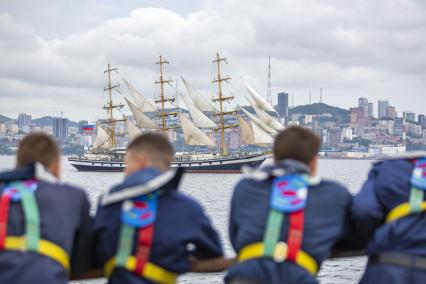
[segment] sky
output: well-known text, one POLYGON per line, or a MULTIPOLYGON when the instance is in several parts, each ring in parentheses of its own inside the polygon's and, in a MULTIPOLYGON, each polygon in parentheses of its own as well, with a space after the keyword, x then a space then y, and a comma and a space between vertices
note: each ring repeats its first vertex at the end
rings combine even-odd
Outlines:
POLYGON ((231 77, 230 83, 224 86, 225 93, 235 96, 235 104, 246 104, 247 93, 243 82, 247 81, 262 95, 266 97, 268 78, 268 55, 271 55, 271 79, 274 104, 278 92, 290 93, 290 104, 299 105, 308 104, 310 91, 313 103, 319 101, 319 89, 323 88, 323 102, 345 108, 356 106, 359 97, 365 97, 375 104, 376 112, 378 99, 388 99, 401 115, 403 110, 426 114, 426 1, 402 0, 321 0, 263 0, 148 1, 138 0, 76 0, 70 1, 48 0, 0 0, 0 114, 15 118, 22 111, 36 117, 62 114, 74 120, 83 119, 93 121, 106 115, 101 108, 106 101, 104 70, 108 62, 119 69, 113 76, 113 82, 121 84, 120 93, 113 94, 116 101, 123 101, 129 94, 123 82, 124 77, 151 100, 159 95, 159 87, 153 83, 158 79, 159 71, 156 62, 160 54, 171 63, 165 67, 165 77, 173 80, 173 87, 166 88, 170 96, 185 91, 179 77, 183 76, 206 96, 211 97, 218 91, 212 81, 216 71, 212 62, 217 52, 229 62, 222 67, 223 74, 231 77))

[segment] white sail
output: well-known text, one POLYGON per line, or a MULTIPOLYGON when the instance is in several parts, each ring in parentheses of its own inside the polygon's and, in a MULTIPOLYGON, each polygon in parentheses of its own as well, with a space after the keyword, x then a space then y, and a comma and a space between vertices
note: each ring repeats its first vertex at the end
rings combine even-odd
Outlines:
POLYGON ((249 103, 252 107, 257 106, 256 102, 249 96, 245 96, 245 97, 249 103))
POLYGON ((205 134, 191 122, 189 118, 188 118, 184 115, 180 113, 179 114, 179 118, 181 122, 181 125, 184 136, 185 144, 190 145, 200 145, 212 147, 216 147, 216 144, 205 134))
POLYGON ((207 99, 187 81, 181 76, 181 78, 190 97, 195 107, 199 110, 203 112, 214 112, 217 110, 216 109, 211 102, 207 99))
POLYGON ((254 109, 260 120, 270 127, 275 130, 280 131, 284 129, 284 126, 275 119, 272 117, 267 113, 261 109, 256 106, 253 106, 254 109))
POLYGON ((253 100, 256 104, 256 106, 265 111, 270 111, 276 113, 276 111, 263 97, 258 94, 254 88, 250 86, 247 82, 245 82, 248 92, 253 100))
POLYGON ((153 121, 140 110, 138 109, 136 105, 135 105, 130 101, 126 98, 125 97, 126 102, 128 105, 130 109, 137 124, 137 126, 141 128, 156 129, 158 128, 154 121, 153 121))
POLYGON ((273 135, 277 133, 277 131, 273 129, 264 123, 258 118, 243 108, 240 109, 258 126, 268 133, 273 135))
POLYGON ((239 123, 240 129, 241 140, 242 144, 255 144, 254 135, 252 127, 242 118, 240 114, 237 113, 237 118, 239 123))
POLYGON ((188 97, 182 93, 180 94, 188 110, 191 115, 192 120, 195 125, 200 128, 217 128, 218 126, 209 118, 203 113, 195 107, 188 97))
POLYGON ((273 140, 271 136, 262 129, 255 123, 252 121, 251 120, 251 125, 254 137, 254 140, 255 144, 260 145, 269 145, 273 143, 273 140))
POLYGON ((112 147, 111 146, 111 143, 109 134, 107 133, 105 129, 98 125, 97 128, 97 135, 94 141, 93 145, 93 149, 108 148, 112 147))
POLYGON ((135 125, 127 119, 126 122, 127 129, 129 142, 131 141, 141 134, 142 134, 142 131, 135 125))
POLYGON ((156 107, 138 91, 136 89, 132 84, 127 81, 128 80, 123 79, 129 91, 132 95, 136 103, 136 104, 142 112, 156 112, 156 107))

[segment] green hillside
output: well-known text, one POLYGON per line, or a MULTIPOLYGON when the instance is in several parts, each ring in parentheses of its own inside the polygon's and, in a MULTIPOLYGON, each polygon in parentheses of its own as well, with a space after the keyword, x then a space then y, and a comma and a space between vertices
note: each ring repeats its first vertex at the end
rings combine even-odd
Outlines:
POLYGON ((2 115, 0 115, 0 123, 6 123, 12 120, 14 120, 10 118, 2 115))

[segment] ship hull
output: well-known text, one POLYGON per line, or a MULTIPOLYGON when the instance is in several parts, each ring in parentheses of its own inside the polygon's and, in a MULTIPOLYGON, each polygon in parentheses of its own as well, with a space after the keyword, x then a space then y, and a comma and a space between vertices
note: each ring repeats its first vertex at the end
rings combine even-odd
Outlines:
MULTIPOLYGON (((266 154, 261 154, 259 155, 254 155, 243 157, 202 160, 180 161, 176 161, 172 163, 172 167, 180 167, 184 168, 186 172, 195 173, 241 173, 242 166, 246 165, 252 167, 259 166, 266 158, 266 154)), ((120 172, 125 170, 125 163, 120 161, 87 160, 76 158, 69 158, 69 163, 79 171, 94 172, 120 172)))

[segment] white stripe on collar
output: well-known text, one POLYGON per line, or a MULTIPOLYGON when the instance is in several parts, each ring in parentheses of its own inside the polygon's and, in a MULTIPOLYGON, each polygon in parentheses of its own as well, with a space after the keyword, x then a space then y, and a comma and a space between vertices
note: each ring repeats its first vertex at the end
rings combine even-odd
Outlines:
POLYGON ((38 181, 39 180, 51 183, 58 183, 60 182, 59 179, 52 175, 41 163, 37 162, 35 164, 35 177, 38 181))
POLYGON ((127 188, 123 190, 111 193, 110 191, 103 196, 101 201, 101 205, 103 206, 111 204, 117 202, 140 196, 146 194, 150 193, 158 189, 162 186, 166 184, 173 179, 176 174, 176 170, 170 170, 152 179, 146 183, 142 185, 138 185, 131 187, 127 188))
MULTIPOLYGON (((248 166, 243 166, 242 168, 242 172, 245 178, 252 179, 258 181, 262 181, 267 179, 271 176, 277 177, 278 176, 282 176, 286 174, 286 173, 285 169, 281 168, 279 168, 272 170, 271 174, 266 173, 268 172, 263 171, 260 169, 255 169, 248 166)), ((309 179, 309 184, 313 186, 321 183, 322 179, 319 175, 314 175, 316 176, 310 176, 309 179)))

